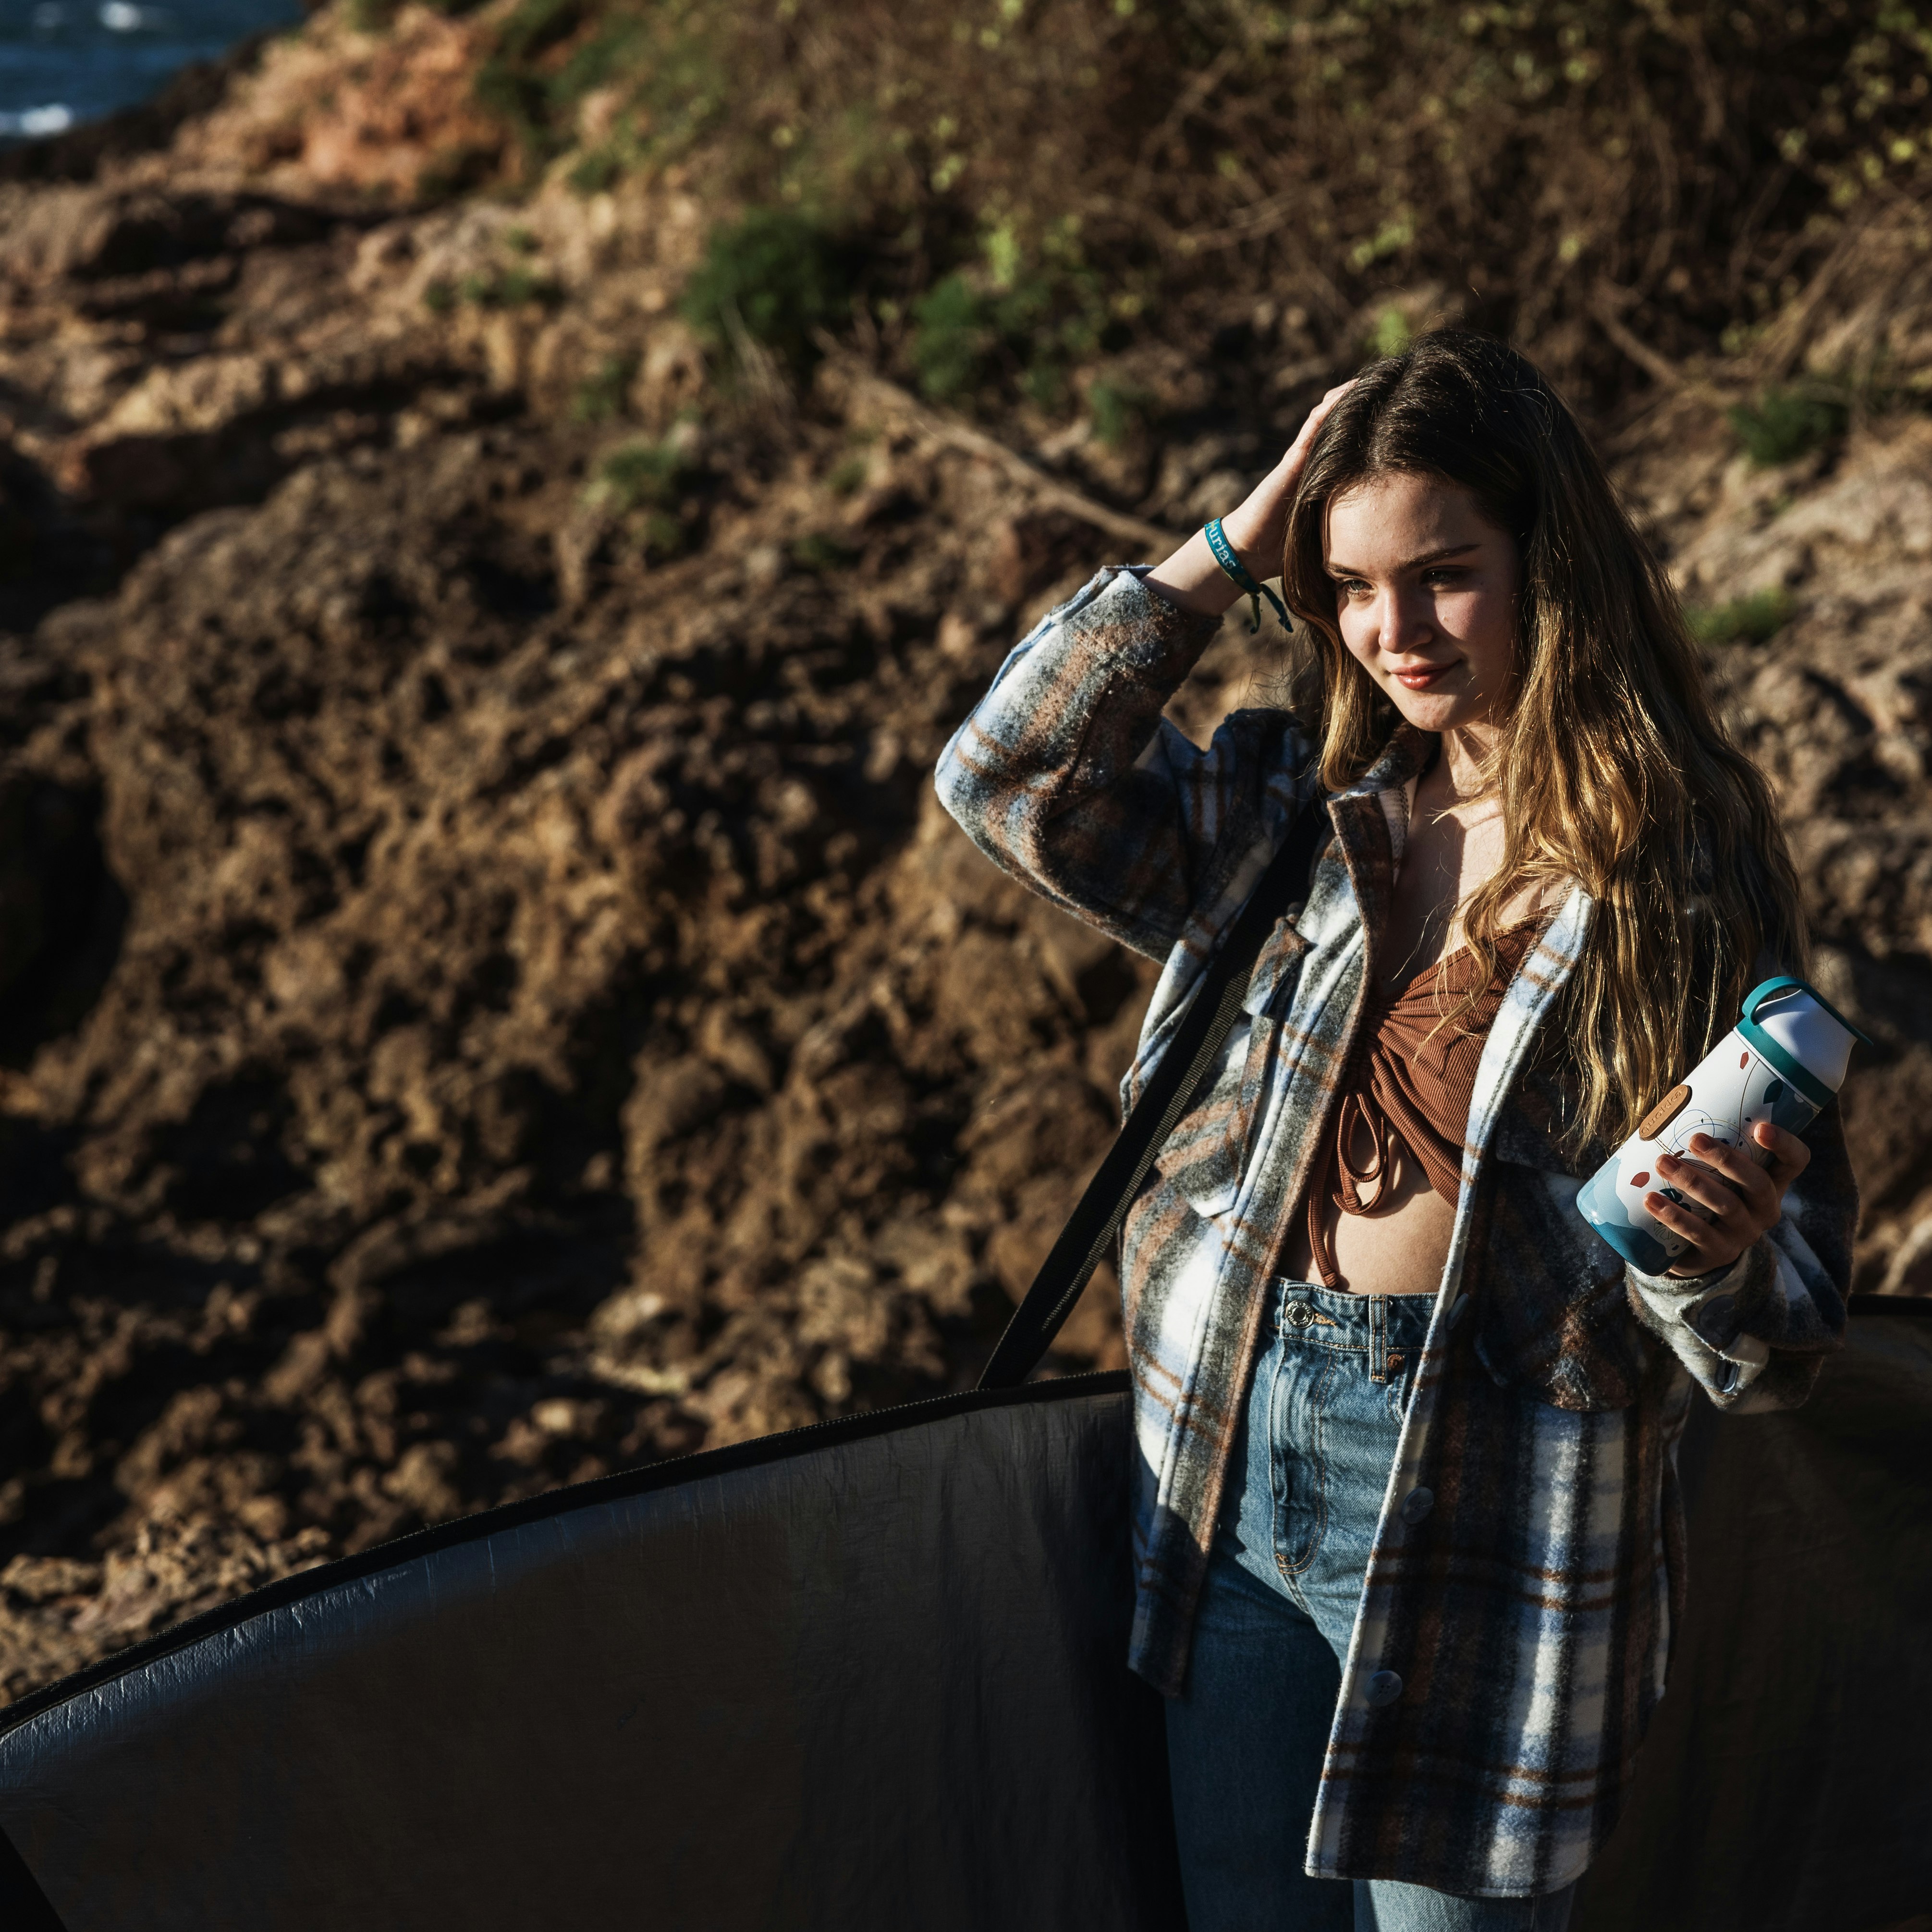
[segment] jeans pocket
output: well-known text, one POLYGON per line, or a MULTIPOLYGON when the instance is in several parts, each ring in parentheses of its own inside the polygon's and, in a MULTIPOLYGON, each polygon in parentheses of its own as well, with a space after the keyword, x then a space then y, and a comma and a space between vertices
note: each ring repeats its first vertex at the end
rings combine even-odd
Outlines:
POLYGON ((1270 1394, 1269 1412, 1274 1555, 1276 1567, 1285 1576, 1297 1574, 1308 1568, 1319 1550, 1328 1513, 1322 1437, 1324 1402, 1335 1370, 1330 1352, 1290 1348, 1282 1350, 1270 1394))

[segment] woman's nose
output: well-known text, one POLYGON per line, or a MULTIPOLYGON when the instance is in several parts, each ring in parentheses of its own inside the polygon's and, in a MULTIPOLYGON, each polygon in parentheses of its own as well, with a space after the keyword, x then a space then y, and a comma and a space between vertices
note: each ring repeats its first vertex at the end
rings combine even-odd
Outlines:
POLYGON ((1378 648, 1388 655, 1400 655, 1428 641, 1434 633, 1426 602, 1404 594, 1399 588, 1384 590, 1378 598, 1375 613, 1378 648))

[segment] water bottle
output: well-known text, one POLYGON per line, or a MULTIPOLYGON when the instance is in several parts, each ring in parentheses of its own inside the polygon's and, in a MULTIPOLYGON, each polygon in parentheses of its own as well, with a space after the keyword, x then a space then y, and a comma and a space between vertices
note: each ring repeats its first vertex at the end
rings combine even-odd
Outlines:
POLYGON ((1578 1210, 1603 1238, 1643 1274, 1661 1274, 1691 1245, 1685 1238, 1655 1222, 1642 1204, 1651 1191, 1700 1211, 1656 1174, 1658 1156, 1666 1152, 1700 1166, 1688 1145, 1695 1134, 1744 1150, 1766 1166, 1772 1156, 1750 1137, 1756 1122, 1765 1120, 1792 1132, 1802 1132, 1831 1101, 1843 1083, 1852 1044, 1869 1040, 1801 979, 1782 977, 1763 982, 1746 997, 1739 1022, 1712 1052, 1652 1108, 1633 1134, 1583 1186, 1577 1196, 1578 1210))

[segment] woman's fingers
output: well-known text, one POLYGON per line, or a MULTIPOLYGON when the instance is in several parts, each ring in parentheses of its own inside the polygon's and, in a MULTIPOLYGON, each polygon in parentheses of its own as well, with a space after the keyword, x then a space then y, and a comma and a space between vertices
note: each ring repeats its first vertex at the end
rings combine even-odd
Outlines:
POLYGON ((1354 386, 1354 378, 1329 389, 1307 416, 1285 458, 1284 464, 1293 464, 1298 470, 1301 466, 1297 458, 1304 461, 1308 451, 1325 419, 1342 396, 1354 386))
POLYGON ((1742 1244, 1733 1246, 1724 1238, 1724 1232, 1701 1214, 1687 1205, 1672 1202, 1660 1194, 1652 1192, 1645 1198, 1645 1206, 1654 1221, 1688 1243, 1690 1256, 1680 1258, 1672 1272, 1696 1274, 1724 1264, 1742 1252, 1742 1244))
POLYGON ((1768 1172, 1743 1150, 1699 1133, 1688 1143, 1692 1160, 1669 1156, 1660 1159, 1659 1168, 1675 1186, 1709 1206, 1718 1207, 1741 1197, 1766 1226, 1775 1221, 1779 1191, 1768 1172))
MULTIPOLYGON (((1280 574, 1288 512, 1315 439, 1329 412, 1352 382, 1330 388, 1306 417, 1296 438, 1275 468, 1237 508, 1222 518, 1223 531, 1244 561, 1264 580, 1280 574)), ((1164 584, 1165 566, 1148 580, 1164 584)))
POLYGON ((1326 392, 1305 421, 1297 441, 1310 440, 1339 402, 1354 386, 1356 378, 1332 388, 1326 392))
POLYGON ((1284 536, 1289 504, 1307 464, 1314 442, 1328 415, 1353 385, 1352 380, 1330 389, 1306 416, 1293 443, 1285 453, 1276 469, 1256 494, 1268 495, 1271 514, 1269 533, 1276 539, 1272 548, 1278 548, 1280 537, 1284 536))
POLYGON ((1772 1155, 1769 1174, 1779 1195, 1810 1165, 1811 1149, 1797 1136, 1766 1121, 1760 1121, 1753 1131, 1756 1143, 1772 1155))
POLYGON ((1690 1243, 1696 1265, 1687 1268, 1682 1262, 1672 1273, 1702 1273, 1728 1265, 1779 1220, 1783 1192, 1809 1162, 1810 1150, 1796 1136, 1762 1122, 1753 1130, 1754 1141, 1772 1156, 1767 1168, 1744 1150, 1698 1133, 1688 1143, 1689 1157, 1660 1154, 1656 1171, 1677 1199, 1654 1192, 1646 1195, 1645 1205, 1654 1220, 1690 1243))
POLYGON ((1712 1226, 1742 1226, 1748 1218, 1748 1202, 1726 1184, 1684 1162, 1667 1167, 1658 1162, 1658 1179, 1681 1198, 1681 1204, 1672 1204, 1667 1196, 1657 1196, 1669 1206, 1681 1205, 1681 1210, 1688 1214, 1694 1223, 1707 1231, 1712 1226))

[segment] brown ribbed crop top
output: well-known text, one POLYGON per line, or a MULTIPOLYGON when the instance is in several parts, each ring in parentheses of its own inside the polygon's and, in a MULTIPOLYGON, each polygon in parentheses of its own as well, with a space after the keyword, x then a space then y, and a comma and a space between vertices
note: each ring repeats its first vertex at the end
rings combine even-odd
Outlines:
POLYGON ((1307 1228, 1316 1270, 1324 1286, 1340 1285, 1327 1208, 1330 1201, 1344 1213, 1361 1215, 1375 1212, 1404 1150, 1419 1165, 1433 1191, 1452 1205, 1457 1202, 1468 1112, 1482 1050, 1508 983, 1546 921, 1540 914, 1497 934, 1498 970, 1470 1011, 1448 1026, 1442 1022, 1466 997, 1474 982, 1475 956, 1461 947, 1394 991, 1372 988, 1359 1049, 1336 1103, 1336 1112, 1312 1174, 1307 1196, 1307 1228), (1365 1143, 1369 1154, 1365 1165, 1353 1158, 1365 1143))

